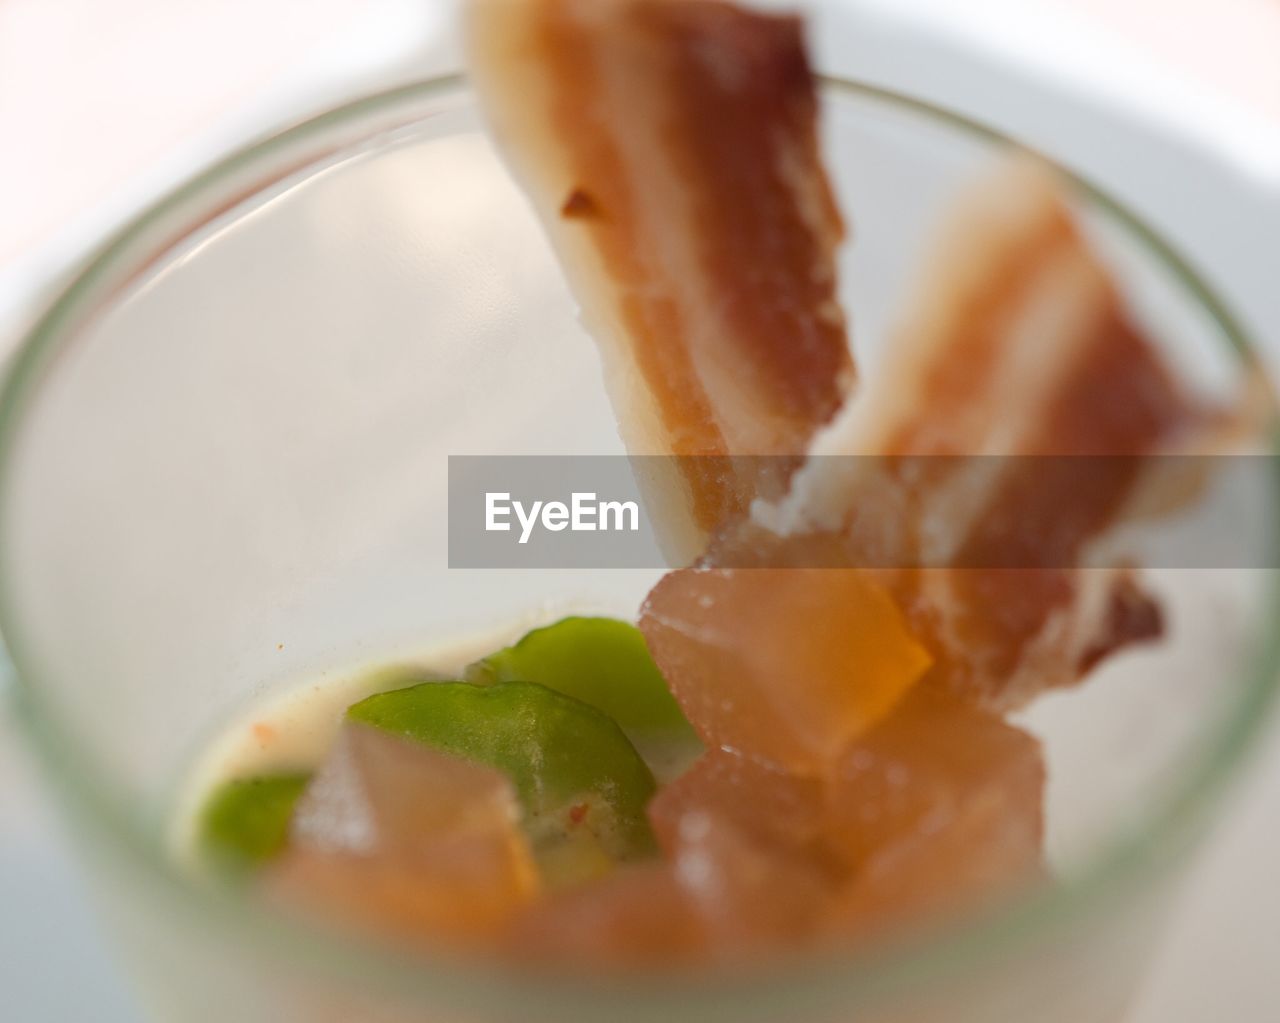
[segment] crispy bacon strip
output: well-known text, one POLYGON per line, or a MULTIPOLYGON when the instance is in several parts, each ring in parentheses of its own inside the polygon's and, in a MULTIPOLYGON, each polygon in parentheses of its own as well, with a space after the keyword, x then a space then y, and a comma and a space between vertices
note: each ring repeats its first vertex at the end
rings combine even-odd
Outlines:
POLYGON ((602 356, 624 437, 632 454, 695 456, 797 456, 732 462, 700 457, 663 464, 668 478, 649 480, 656 521, 678 524, 673 548, 690 557, 703 552, 707 530, 742 513, 757 494, 779 494, 814 434, 840 408, 854 376, 836 285, 835 256, 844 228, 820 159, 816 127, 817 105, 798 18, 765 15, 705 0, 471 0, 469 37, 472 72, 495 135, 555 244, 602 356))
POLYGON ((1090 545, 1116 523, 1141 487, 1145 456, 1193 443, 1216 420, 1182 390, 1149 342, 1131 325, 1106 271, 1090 253, 1047 170, 1025 157, 1009 164, 963 202, 924 278, 914 318, 901 333, 881 379, 815 442, 814 455, 781 505, 758 509, 770 542, 759 532, 734 540, 786 561, 824 537, 839 537, 839 550, 825 554, 855 565, 936 567, 877 568, 936 662, 926 679, 1001 710, 1019 706, 1047 687, 1072 684, 1114 649, 1161 634, 1161 614, 1127 568, 1081 568, 1090 545), (822 458, 850 453, 874 458, 822 458))

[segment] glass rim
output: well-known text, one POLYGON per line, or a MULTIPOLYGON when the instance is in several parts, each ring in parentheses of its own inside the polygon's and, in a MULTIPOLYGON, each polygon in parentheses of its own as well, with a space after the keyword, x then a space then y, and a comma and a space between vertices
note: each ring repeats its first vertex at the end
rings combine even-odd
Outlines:
MULTIPOLYGON (((580 972, 532 974, 503 963, 404 954, 336 933, 323 933, 216 886, 203 886, 184 872, 134 813, 129 813, 41 697, 39 661, 15 627, 15 596, 0 571, 0 629, 12 663, 18 717, 40 760, 73 810, 84 815, 134 867, 146 870, 148 885, 207 930, 216 921, 220 938, 264 954, 267 965, 283 956, 335 978, 346 978, 408 1002, 466 1004, 480 1011, 518 1008, 526 1018, 563 1018, 578 1011, 627 1020, 696 1013, 702 1018, 788 1017, 808 1000, 850 1008, 875 1005, 893 993, 920 991, 997 960, 1029 939, 1042 938, 1087 921, 1111 905, 1116 892, 1135 890, 1169 866, 1204 822, 1218 795, 1252 748, 1280 685, 1280 629, 1266 630, 1230 705, 1198 738, 1202 754, 1182 769, 1142 828, 1111 837, 1073 874, 967 918, 896 944, 864 950, 810 950, 746 972, 709 970, 688 974, 634 974, 614 979, 580 972)), ((340 146, 321 146, 283 169, 275 164, 293 146, 320 142, 329 131, 362 127, 371 116, 465 92, 465 76, 451 75, 419 81, 348 102, 235 151, 181 184, 121 227, 78 271, 19 342, 0 388, 0 537, 6 533, 12 464, 24 415, 51 361, 117 293, 210 222, 294 175, 310 176, 323 168, 325 158, 380 139, 386 133, 368 129, 340 146), (228 201, 216 204, 228 181, 250 170, 268 173, 228 201), (180 230, 140 254, 133 251, 155 227, 176 216, 180 230), (122 265, 129 271, 117 286, 100 295, 102 284, 122 265)), ((1211 287, 1144 221, 1104 191, 1052 160, 1047 160, 1073 189, 1113 219, 1186 290, 1233 349, 1246 372, 1259 369, 1249 337, 1211 287)), ((1028 149, 1006 135, 963 115, 865 82, 822 76, 823 91, 870 101, 937 121, 981 141, 1028 149)), ((1272 574, 1262 620, 1280 619, 1280 586, 1272 574)), ((415 114, 392 126, 403 129, 423 120, 415 114)))

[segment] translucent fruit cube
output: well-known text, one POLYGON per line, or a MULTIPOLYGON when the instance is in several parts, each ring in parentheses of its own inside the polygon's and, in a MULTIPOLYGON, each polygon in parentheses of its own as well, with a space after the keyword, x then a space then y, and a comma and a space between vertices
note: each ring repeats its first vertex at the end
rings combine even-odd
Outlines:
POLYGON ((813 933, 829 888, 829 880, 814 863, 755 842, 725 820, 695 810, 679 818, 670 862, 621 870, 604 881, 554 896, 525 913, 511 933, 511 948, 517 956, 552 962, 570 962, 608 969, 693 965, 746 960, 769 949, 789 948, 813 933))
POLYGON ((1028 734, 927 684, 914 691, 893 714, 846 751, 833 780, 824 840, 850 870, 850 880, 831 904, 828 920, 838 929, 861 934, 960 909, 1042 875, 1044 766, 1038 741, 1028 734))
POLYGON ((684 774, 660 790, 648 807, 649 816, 660 844, 670 856, 678 849, 680 821, 689 813, 702 812, 724 820, 757 841, 785 848, 803 847, 813 841, 822 825, 823 785, 818 779, 793 775, 768 764, 731 750, 717 749, 705 752, 684 774))
POLYGON ((494 769, 449 756, 365 725, 346 724, 333 750, 296 805, 287 852, 264 873, 263 882, 271 896, 400 937, 463 939, 489 934, 535 895, 539 884, 527 842, 519 826, 519 805, 511 783, 494 769))
POLYGON ((830 891, 831 879, 819 860, 755 839, 723 817, 704 811, 690 811, 679 817, 670 864, 680 885, 694 905, 717 950, 731 956, 741 956, 769 947, 789 947, 808 936, 830 891))
POLYGON ((792 568, 694 569, 670 573, 652 590, 642 610, 641 629, 678 702, 709 747, 726 747, 801 773, 825 773, 851 741, 890 711, 930 664, 929 654, 910 635, 898 606, 868 574, 857 570, 792 568))
POLYGON ((634 967, 677 966, 705 962, 711 953, 710 937, 668 865, 655 863, 620 869, 604 880, 555 894, 526 911, 516 921, 507 938, 508 952, 515 958, 550 964, 570 964, 609 971, 634 967))

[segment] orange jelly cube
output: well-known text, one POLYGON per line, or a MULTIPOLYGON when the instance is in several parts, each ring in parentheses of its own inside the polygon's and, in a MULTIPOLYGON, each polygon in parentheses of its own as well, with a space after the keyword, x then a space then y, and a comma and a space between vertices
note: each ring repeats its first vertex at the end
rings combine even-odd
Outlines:
POLYGON ((508 937, 507 948, 514 957, 548 963, 570 963, 608 970, 636 966, 677 966, 705 961, 711 953, 710 934, 668 864, 624 867, 608 877, 580 887, 554 893, 522 914, 515 922, 508 937))
POLYGON ((1038 741, 1028 734, 927 684, 913 692, 892 715, 847 750, 833 779, 824 843, 851 868, 850 881, 833 900, 828 917, 836 928, 862 933, 926 916, 959 909, 1002 890, 1042 875, 1044 766, 1038 741))
POLYGON ((858 570, 785 568, 695 569, 672 572, 653 589, 643 606, 640 625, 651 651, 691 723, 710 747, 725 747, 803 773, 824 773, 849 743, 886 714, 929 666, 930 657, 909 633, 899 608, 870 574, 858 570))
POLYGON ((281 901, 341 916, 344 920, 404 938, 440 936, 463 939, 490 934, 537 893, 537 876, 528 845, 519 827, 519 807, 511 783, 496 770, 446 755, 366 725, 346 724, 332 752, 298 802, 291 825, 289 848, 263 879, 269 893, 281 901))
POLYGON ((755 841, 727 820, 708 812, 692 811, 681 816, 675 830, 675 846, 670 863, 677 879, 697 908, 704 925, 712 934, 718 951, 738 956, 771 945, 790 945, 807 936, 830 889, 830 880, 818 860, 755 841))
POLYGON ((648 814, 663 850, 673 856, 679 845, 678 831, 681 819, 687 814, 700 811, 726 821, 757 841, 780 847, 802 847, 814 839, 822 823, 823 785, 818 779, 788 774, 773 766, 727 749, 712 749, 703 754, 685 773, 660 790, 649 805, 648 814))
POLYGON ((830 882, 815 863, 754 842, 728 822, 697 810, 682 815, 675 828, 670 862, 621 870, 605 880, 557 895, 527 911, 511 932, 512 952, 525 958, 586 964, 606 968, 698 965, 713 960, 741 960, 769 948, 788 948, 813 933, 830 882))

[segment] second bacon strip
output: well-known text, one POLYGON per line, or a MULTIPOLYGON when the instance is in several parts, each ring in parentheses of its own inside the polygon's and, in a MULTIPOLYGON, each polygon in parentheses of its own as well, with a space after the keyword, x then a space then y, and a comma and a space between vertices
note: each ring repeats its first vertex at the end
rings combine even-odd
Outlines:
POLYGON ((1220 420, 1182 390, 1152 344, 1132 325, 1106 270, 1088 249, 1048 170, 1028 158, 1015 158, 964 196, 939 242, 915 304, 916 315, 899 333, 880 380, 815 443, 813 458, 770 523, 793 546, 834 534, 843 564, 899 567, 876 572, 894 594, 936 662, 928 677, 995 710, 1020 706, 1046 688, 1074 683, 1108 653, 1161 633, 1160 612, 1125 567, 1083 569, 1090 546, 1121 520, 1143 483, 1148 456, 1190 447, 1220 420))

